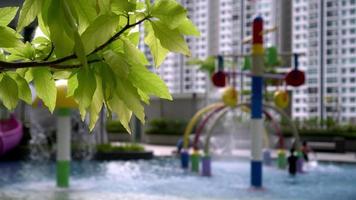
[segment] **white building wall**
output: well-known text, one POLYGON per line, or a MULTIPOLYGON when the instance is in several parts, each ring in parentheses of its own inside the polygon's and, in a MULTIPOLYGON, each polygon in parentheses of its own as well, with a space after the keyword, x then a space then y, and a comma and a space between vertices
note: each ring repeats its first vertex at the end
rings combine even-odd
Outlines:
MULTIPOLYGON (((321 116, 322 98, 324 105, 324 117, 329 116, 344 122, 356 120, 356 60, 355 56, 356 50, 356 0, 293 0, 293 52, 305 54, 300 59, 300 69, 306 71, 306 84, 299 88, 287 88, 293 92, 292 105, 292 116, 298 119, 304 119, 321 116), (323 90, 320 89, 322 84, 322 80, 324 84, 323 90), (323 80, 320 71, 324 71, 323 80), (321 14, 321 7, 325 11, 321 14), (324 96, 320 97, 324 91, 324 96), (323 26, 321 20, 323 18, 323 26)), ((192 51, 192 58, 206 59, 209 55, 228 54, 250 54, 250 44, 243 44, 242 39, 250 37, 252 32, 251 22, 256 15, 260 15, 265 19, 265 28, 274 28, 278 23, 278 0, 179 0, 189 10, 189 16, 201 32, 201 38, 186 38, 192 51)), ((167 83, 172 93, 190 93, 195 92, 202 93, 206 92, 209 78, 206 74, 191 66, 183 65, 189 58, 171 54, 161 68, 155 70, 167 83)), ((265 35, 266 47, 277 44, 278 33, 272 33, 265 35)), ((249 78, 243 80, 245 90, 250 88, 249 78)), ((241 80, 237 77, 237 86, 241 87, 241 80)), ((237 62, 241 68, 242 59, 238 59, 237 62)))

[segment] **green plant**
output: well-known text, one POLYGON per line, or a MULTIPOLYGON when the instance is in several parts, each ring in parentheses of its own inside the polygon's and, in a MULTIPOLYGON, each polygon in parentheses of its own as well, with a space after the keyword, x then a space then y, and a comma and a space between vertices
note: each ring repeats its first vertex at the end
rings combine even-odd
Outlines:
POLYGON ((184 130, 187 124, 186 121, 181 120, 161 119, 154 119, 149 122, 149 127, 146 131, 146 134, 151 134, 170 135, 183 135, 184 130))
POLYGON ((131 144, 127 144, 118 146, 114 146, 110 144, 101 144, 96 146, 97 152, 103 153, 118 152, 142 152, 145 150, 143 146, 138 144, 133 143, 131 144))
POLYGON ((120 122, 121 121, 109 120, 106 123, 106 128, 107 132, 114 133, 123 133, 128 134, 126 129, 125 128, 120 122))
POLYGON ((170 101, 172 98, 164 82, 154 73, 148 70, 146 66, 150 65, 144 54, 138 47, 141 34, 138 25, 144 25, 144 41, 150 49, 155 66, 160 66, 170 51, 190 56, 190 52, 183 36, 190 35, 199 36, 199 32, 192 22, 187 18, 187 10, 174 0, 157 0, 152 4, 150 0, 141 1, 135 0, 25 0, 21 8, 13 7, 0 7, 0 99, 8 109, 13 110, 21 99, 29 104, 33 103, 29 84, 34 84, 37 95, 52 113, 55 109, 57 91, 55 81, 61 79, 68 80, 67 95, 77 101, 82 118, 89 112, 90 118, 90 128, 92 130, 104 105, 109 112, 114 112, 119 116, 119 120, 129 132, 129 123, 132 113, 143 122, 145 117, 143 103, 148 103, 150 94, 170 101), (30 41, 28 36, 24 42, 20 34, 25 27, 29 25, 36 20, 45 36, 39 36, 30 41), (18 24, 15 31, 8 25, 19 12, 18 24))
MULTIPOLYGON (((327 129, 319 128, 301 128, 298 130, 301 137, 326 137, 330 138, 337 137, 343 137, 349 139, 356 139, 356 127, 351 125, 348 125, 344 126, 336 126, 332 128, 327 129)), ((283 136, 292 136, 293 134, 290 128, 286 127, 282 128, 282 130, 283 136)))

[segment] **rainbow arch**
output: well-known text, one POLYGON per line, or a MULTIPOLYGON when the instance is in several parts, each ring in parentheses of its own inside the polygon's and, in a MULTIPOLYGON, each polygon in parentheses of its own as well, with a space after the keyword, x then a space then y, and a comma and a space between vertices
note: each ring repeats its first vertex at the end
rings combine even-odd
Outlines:
MULTIPOLYGON (((183 149, 189 149, 189 137, 193 130, 194 126, 200 121, 200 122, 200 124, 198 124, 193 146, 197 150, 197 144, 202 131, 207 123, 211 118, 213 116, 217 114, 218 115, 212 125, 208 132, 205 142, 204 151, 205 153, 209 153, 209 145, 210 141, 211 133, 214 128, 218 123, 220 119, 224 117, 227 112, 232 109, 246 109, 245 112, 248 112, 250 105, 249 103, 245 103, 239 104, 233 108, 225 106, 223 103, 215 103, 203 108, 196 113, 189 122, 184 132, 184 136, 183 149), (201 121, 200 120, 207 112, 209 114, 204 118, 201 121)), ((274 106, 267 104, 263 104, 264 108, 271 109, 278 113, 286 119, 292 130, 294 138, 295 138, 297 147, 298 149, 300 146, 300 139, 299 134, 295 125, 286 113, 281 109, 274 106)), ((275 121, 271 114, 264 110, 265 115, 272 120, 272 124, 276 131, 279 138, 279 145, 282 149, 284 145, 284 141, 278 125, 275 121)), ((265 145, 269 146, 268 138, 265 132, 264 137, 265 145)))

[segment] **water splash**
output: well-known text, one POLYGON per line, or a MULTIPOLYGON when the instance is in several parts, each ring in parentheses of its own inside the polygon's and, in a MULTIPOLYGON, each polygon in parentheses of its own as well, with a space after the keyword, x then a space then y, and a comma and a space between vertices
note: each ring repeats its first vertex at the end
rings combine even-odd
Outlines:
MULTIPOLYGON (((39 161, 47 161, 54 157, 57 148, 56 141, 56 120, 55 116, 51 115, 48 111, 42 108, 31 109, 31 120, 30 133, 31 137, 30 144, 30 155, 29 159, 39 161)), ((71 121, 72 125, 71 136, 72 158, 74 159, 87 160, 91 159, 94 153, 95 137, 94 135, 89 133, 88 127, 86 123, 82 121, 78 112, 73 112, 71 116, 71 121)))
POLYGON ((48 137, 46 136, 45 131, 41 125, 37 122, 36 121, 32 121, 31 123, 30 130, 31 139, 29 143, 30 147, 30 151, 29 158, 30 160, 39 161, 45 161, 50 159, 52 152, 52 150, 50 146, 48 141, 48 137))
MULTIPOLYGON (((216 155, 223 156, 231 156, 236 149, 249 149, 251 144, 250 134, 249 133, 249 122, 246 114, 233 111, 229 111, 226 115, 219 120, 213 131, 211 141, 212 153, 216 155)), ((213 121, 215 120, 210 120, 213 121)))
POLYGON ((74 149, 73 154, 73 158, 78 159, 82 159, 87 160, 91 159, 93 155, 95 150, 94 146, 96 142, 95 140, 95 136, 89 132, 88 126, 85 122, 81 121, 80 113, 76 112, 75 111, 72 115, 72 124, 73 128, 72 133, 72 149, 74 149))

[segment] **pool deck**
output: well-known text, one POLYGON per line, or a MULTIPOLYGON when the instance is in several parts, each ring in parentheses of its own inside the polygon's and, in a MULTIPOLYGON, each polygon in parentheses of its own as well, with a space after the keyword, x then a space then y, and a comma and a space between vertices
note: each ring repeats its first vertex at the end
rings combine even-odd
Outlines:
MULTIPOLYGON (((356 163, 356 153, 323 153, 319 152, 317 153, 312 153, 311 157, 323 162, 331 162, 350 163, 356 163)), ((167 156, 171 156, 176 155, 176 148, 173 146, 165 146, 157 145, 143 144, 147 150, 153 151, 155 156, 160 156, 158 157, 167 156)), ((250 150, 237 150, 233 152, 233 156, 250 159, 250 150)), ((276 158, 277 156, 277 152, 276 150, 272 150, 272 158, 276 158)))

